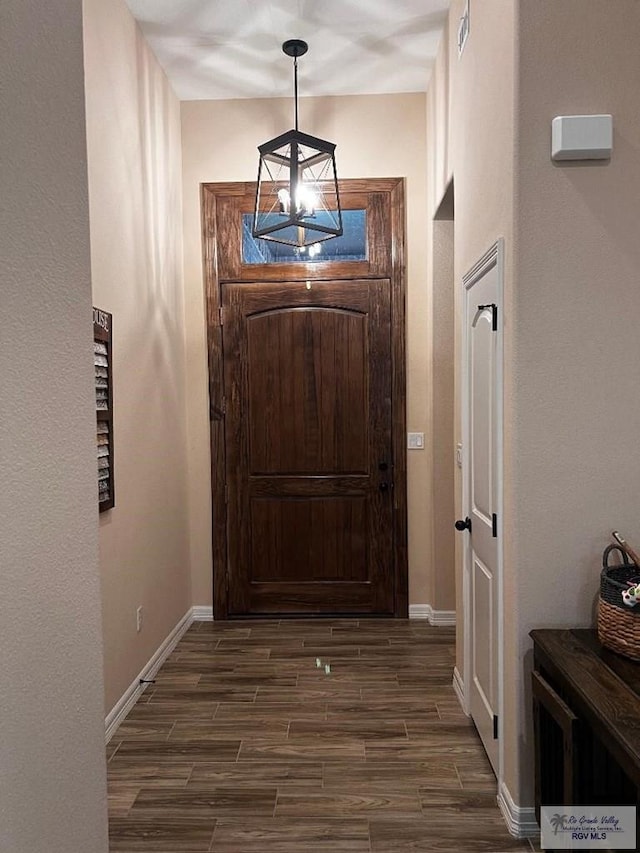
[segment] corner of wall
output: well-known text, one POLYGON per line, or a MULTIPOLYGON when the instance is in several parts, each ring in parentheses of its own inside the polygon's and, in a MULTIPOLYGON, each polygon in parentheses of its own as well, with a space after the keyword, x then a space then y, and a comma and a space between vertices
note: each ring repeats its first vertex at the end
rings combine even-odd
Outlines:
POLYGON ((100 553, 105 654, 105 705, 109 708, 191 602, 189 510, 186 468, 188 455, 185 317, 185 296, 183 272, 180 104, 124 0, 84 0, 85 77, 92 270, 94 304, 113 313, 113 344, 115 507, 100 516, 100 553), (143 606, 142 631, 136 631, 136 609, 143 606))

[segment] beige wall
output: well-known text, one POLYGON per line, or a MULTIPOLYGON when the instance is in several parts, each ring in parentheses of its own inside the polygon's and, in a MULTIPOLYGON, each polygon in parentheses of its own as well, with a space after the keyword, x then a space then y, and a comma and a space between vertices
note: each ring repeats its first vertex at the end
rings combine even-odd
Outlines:
MULTIPOLYGON (((519 690, 511 699, 513 708, 523 703, 523 660, 529 657, 531 627, 591 624, 601 553, 612 529, 620 528, 632 543, 640 542, 640 454, 640 398, 638 391, 640 344, 636 329, 640 310, 640 239, 640 112, 637 105, 640 86, 640 6, 633 0, 592 0, 586 15, 581 0, 521 0, 519 24, 519 113, 517 127, 516 219, 517 277, 513 308, 512 394, 513 428, 513 566, 517 574, 518 637, 514 648, 519 690), (614 152, 610 163, 552 164, 549 153, 551 119, 558 114, 612 113, 614 124, 614 152)), ((522 802, 531 802, 531 727, 520 717, 516 741, 522 751, 507 755, 507 779, 517 779, 517 761, 526 770, 513 794, 522 802)))
POLYGON ((463 0, 453 0, 448 41, 443 46, 428 93, 430 212, 434 211, 451 174, 455 181, 455 282, 499 235, 505 237, 505 566, 504 781, 517 806, 532 806, 533 780, 528 683, 531 656, 528 632, 533 627, 592 624, 600 555, 612 528, 621 527, 632 541, 640 541, 640 461, 636 448, 640 425, 640 402, 636 394, 640 348, 633 327, 640 310, 637 271, 640 265, 640 119, 637 108, 640 65, 634 39, 640 31, 640 10, 634 0, 622 0, 613 12, 608 0, 593 0, 586 15, 581 0, 471 0, 471 35, 460 60, 453 40, 463 0), (555 114, 613 113, 614 117, 614 154, 610 163, 553 164, 550 159, 550 126, 555 114))
MULTIPOLYGON (((211 516, 206 345, 201 247, 199 184, 206 181, 255 181, 257 169, 257 145, 289 128, 293 119, 291 99, 182 102, 185 267, 187 340, 189 439, 189 501, 191 509, 193 596, 195 604, 211 603, 211 516)), ((426 431, 430 418, 427 388, 429 345, 426 335, 426 183, 425 100, 422 94, 321 98, 301 99, 300 124, 304 130, 336 142, 338 171, 341 178, 406 176, 408 256, 407 331, 408 359, 408 430, 426 431)), ((412 450, 408 456, 410 603, 430 603, 431 514, 428 453, 412 450)))
MULTIPOLYGON (((454 0, 427 94, 428 160, 429 192, 428 213, 431 218, 435 215, 452 178, 455 186, 454 265, 454 330, 457 354, 461 346, 461 281, 464 274, 500 236, 505 238, 505 305, 509 305, 513 268, 513 179, 515 36, 515 6, 512 0, 484 0, 471 3, 472 27, 462 58, 458 58, 456 39, 458 22, 463 12, 464 0, 454 0)), ((427 231, 429 238, 429 297, 432 301, 432 312, 444 297, 438 288, 439 282, 432 228, 427 231)), ((462 545, 459 535, 456 540, 456 611, 462 614, 462 545)), ((455 426, 454 443, 462 441, 459 366, 455 371, 455 426)), ((451 461, 455 485, 455 516, 461 516, 461 474, 451 461)), ((457 667, 463 672, 462 618, 457 619, 457 667)), ((504 330, 508 350, 509 326, 504 330)))
MULTIPOLYGON (((504 305, 505 389, 511 385, 511 306, 514 283, 514 145, 516 65, 516 4, 511 0, 471 0, 471 30, 462 58, 458 58, 456 41, 457 23, 463 12, 463 0, 454 0, 450 11, 449 43, 449 132, 450 154, 446 160, 455 184, 455 271, 456 332, 457 352, 461 351, 462 329, 462 277, 498 238, 504 238, 505 255, 504 276, 504 305)), ((504 580, 505 610, 504 638, 505 648, 505 683, 512 684, 520 675, 508 669, 516 660, 508 653, 515 648, 514 598, 516 583, 513 562, 509 559, 512 501, 509 485, 511 452, 510 415, 507 409, 505 413, 505 485, 503 522, 505 558, 504 580)), ((517 738, 518 712, 512 705, 506 708, 501 724, 505 753, 513 752, 517 738)), ((460 404, 461 394, 460 370, 456 374, 456 441, 462 441, 460 404)), ((461 596, 461 553, 462 537, 458 536, 458 613, 462 615, 461 596)), ((463 645, 461 631, 463 621, 458 619, 458 665, 461 671, 463 645)), ((456 482, 460 490, 462 480, 457 471, 456 482)), ((459 490, 457 506, 462 510, 459 490)))
POLYGON ((442 218, 433 222, 430 246, 429 267, 429 291, 432 351, 432 374, 428 382, 432 404, 432 420, 428 433, 431 437, 432 469, 433 544, 431 581, 433 589, 429 599, 437 611, 455 611, 455 531, 454 527, 455 509, 454 374, 455 351, 454 326, 454 220, 442 218))
POLYGON ((0 227, 0 255, 3 260, 0 293, 0 401, 1 534, 0 648, 0 850, 17 853, 107 853, 107 837, 99 577, 98 566, 95 422, 91 354, 91 297, 80 0, 3 0, 0 16, 0 113, 2 117, 2 223, 0 227))
POLYGON ((113 314, 115 508, 100 516, 100 552, 105 648, 105 709, 109 711, 191 604, 188 535, 184 314, 182 276, 180 106, 156 60, 150 52, 123 0, 84 0, 88 145, 93 303, 113 314), (143 605, 143 631, 136 633, 136 606, 143 605))

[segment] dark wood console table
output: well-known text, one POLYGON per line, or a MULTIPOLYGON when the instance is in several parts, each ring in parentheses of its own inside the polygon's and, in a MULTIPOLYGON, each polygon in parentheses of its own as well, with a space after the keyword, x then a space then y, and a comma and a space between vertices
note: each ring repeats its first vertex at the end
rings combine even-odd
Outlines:
POLYGON ((535 739, 535 782, 536 814, 539 821, 541 805, 640 805, 640 665, 601 647, 594 630, 541 630, 531 631, 534 647, 534 670, 532 675, 535 739))

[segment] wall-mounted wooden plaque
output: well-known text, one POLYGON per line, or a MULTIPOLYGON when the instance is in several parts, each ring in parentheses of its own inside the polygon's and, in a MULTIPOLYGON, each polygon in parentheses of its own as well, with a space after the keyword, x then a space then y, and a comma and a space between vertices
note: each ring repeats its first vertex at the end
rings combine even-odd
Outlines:
POLYGON ((97 433, 98 497, 100 512, 111 509, 114 505, 113 428, 112 324, 112 314, 93 307, 94 340, 95 392, 96 399, 97 433))

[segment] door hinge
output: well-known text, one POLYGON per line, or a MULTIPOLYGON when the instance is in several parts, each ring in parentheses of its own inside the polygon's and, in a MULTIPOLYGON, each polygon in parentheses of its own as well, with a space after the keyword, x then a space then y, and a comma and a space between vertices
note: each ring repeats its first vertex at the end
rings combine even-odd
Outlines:
POLYGON ((498 716, 494 714, 493 719, 493 739, 498 739, 498 716))
POLYGON ((492 312, 492 331, 497 331, 498 325, 498 305, 494 303, 489 303, 491 304, 478 305, 478 310, 482 310, 486 309, 491 308, 492 312))
POLYGON ((492 516, 492 534, 493 538, 497 538, 498 534, 498 527, 497 514, 493 513, 492 516))
POLYGON ((220 326, 224 325, 225 308, 220 306, 218 310, 219 314, 219 324, 220 326))

